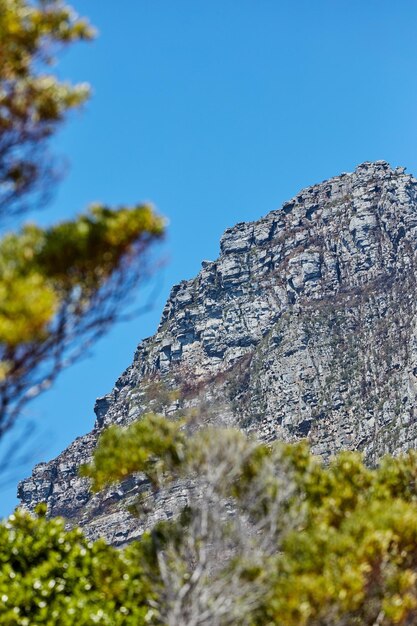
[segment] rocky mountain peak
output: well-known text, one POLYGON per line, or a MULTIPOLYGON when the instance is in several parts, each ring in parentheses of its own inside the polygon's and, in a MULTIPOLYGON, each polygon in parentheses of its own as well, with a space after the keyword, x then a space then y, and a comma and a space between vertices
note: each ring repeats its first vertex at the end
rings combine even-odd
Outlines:
POLYGON ((416 445, 417 340, 416 319, 417 180, 400 168, 393 169, 385 160, 360 164, 353 173, 345 173, 308 188, 259 220, 228 228, 221 239, 219 259, 203 262, 199 275, 172 288, 156 334, 140 343, 131 365, 119 378, 113 390, 95 403, 96 422, 92 433, 80 438, 53 461, 36 466, 31 477, 19 484, 19 494, 24 506, 31 509, 40 501, 47 501, 50 515, 65 515, 71 522, 80 523, 91 538, 101 535, 117 545, 137 536, 156 519, 170 515, 186 496, 183 486, 175 485, 170 493, 158 494, 154 515, 140 522, 128 514, 124 505, 144 487, 139 478, 92 498, 86 481, 77 476, 77 467, 90 458, 100 431, 111 423, 128 424, 150 410, 174 417, 195 406, 199 420, 236 425, 265 440, 308 437, 314 451, 327 457, 342 448, 362 450, 371 463, 384 452, 397 452, 416 445))

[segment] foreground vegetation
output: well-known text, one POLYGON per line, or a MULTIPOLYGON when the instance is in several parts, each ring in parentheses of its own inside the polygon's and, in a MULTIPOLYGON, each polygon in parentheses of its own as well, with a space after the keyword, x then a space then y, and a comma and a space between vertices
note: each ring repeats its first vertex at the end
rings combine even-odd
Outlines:
POLYGON ((19 511, 0 527, 0 624, 76 624, 261 625, 303 626, 345 624, 375 625, 414 624, 417 619, 417 453, 412 451, 400 458, 385 457, 377 469, 367 469, 358 453, 344 452, 325 465, 310 453, 305 443, 263 445, 245 437, 240 431, 209 428, 190 435, 183 423, 152 415, 126 429, 111 428, 103 435, 93 462, 83 470, 97 490, 140 470, 148 476, 150 487, 135 506, 138 516, 149 510, 154 491, 169 489, 174 481, 183 481, 189 487, 189 503, 174 520, 162 522, 124 550, 114 550, 102 542, 88 543, 79 530, 65 531, 62 520, 47 520, 42 509, 36 519, 19 511))
MULTIPOLYGON (((94 38, 94 29, 61 0, 0 0, 0 350, 0 439, 15 425, 27 403, 50 386, 62 369, 75 361, 119 318, 133 287, 149 273, 148 250, 163 235, 164 223, 149 205, 108 207, 105 203, 96 203, 75 218, 47 227, 18 223, 13 231, 11 218, 42 207, 55 185, 60 168, 50 154, 50 140, 72 111, 79 109, 89 98, 89 87, 85 84, 73 84, 58 79, 51 71, 59 51, 78 42, 94 38)), ((10 464, 10 459, 0 459, 0 467, 10 464)))

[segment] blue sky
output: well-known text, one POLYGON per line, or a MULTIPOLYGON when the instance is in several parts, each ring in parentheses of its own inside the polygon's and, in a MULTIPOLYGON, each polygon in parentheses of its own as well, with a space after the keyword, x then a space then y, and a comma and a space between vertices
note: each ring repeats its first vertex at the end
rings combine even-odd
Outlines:
POLYGON ((115 204, 151 200, 170 221, 166 242, 158 254, 167 261, 145 290, 137 293, 137 303, 153 298, 152 311, 114 329, 93 351, 93 356, 64 373, 53 389, 29 407, 27 417, 38 423, 38 437, 28 441, 29 460, 2 490, 0 514, 8 514, 14 506, 17 478, 27 476, 35 463, 52 458, 76 437, 92 428, 94 398, 110 391, 117 377, 129 364, 138 341, 154 332, 171 285, 197 273, 203 259, 214 259, 218 254, 218 241, 224 229, 240 221, 258 219, 306 186, 351 169, 364 160, 384 159, 417 174, 417 3, 413 0, 165 0, 128 0, 118 5, 104 0, 75 1, 71 4, 82 14, 86 12, 101 34, 97 40, 66 53, 57 69, 61 76, 74 81, 90 81, 95 92, 91 101, 54 140, 53 149, 68 159, 68 173, 48 210, 38 217, 43 223, 78 213, 93 199, 115 204))

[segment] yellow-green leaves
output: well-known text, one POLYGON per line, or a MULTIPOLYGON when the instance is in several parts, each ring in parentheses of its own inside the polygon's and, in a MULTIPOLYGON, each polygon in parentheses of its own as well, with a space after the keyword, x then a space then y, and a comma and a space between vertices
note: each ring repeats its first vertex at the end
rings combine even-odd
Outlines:
POLYGON ((159 487, 167 487, 174 477, 194 479, 187 506, 177 518, 165 521, 125 550, 115 551, 101 543, 89 544, 78 531, 65 532, 62 521, 46 519, 44 508, 36 519, 19 512, 0 527, 0 624, 88 625, 95 623, 114 625, 166 624, 175 609, 175 623, 186 623, 191 610, 211 615, 209 623, 246 624, 252 626, 403 626, 417 622, 417 549, 416 456, 414 452, 399 458, 385 458, 379 468, 369 470, 357 453, 341 453, 326 466, 310 454, 305 444, 260 444, 231 429, 203 429, 186 437, 182 422, 151 415, 125 429, 112 427, 102 435, 93 462, 82 472, 93 479, 96 489, 136 472, 143 472, 159 487), (224 516, 217 507, 224 497, 224 516), (199 569, 207 574, 195 581, 199 569))
POLYGON ((81 468, 81 475, 92 478, 93 488, 96 492, 112 482, 119 481, 136 472, 144 472, 151 481, 157 486, 161 477, 169 471, 173 473, 180 464, 184 453, 184 434, 181 430, 182 420, 172 421, 157 415, 150 414, 127 428, 113 426, 106 430, 101 436, 91 464, 81 468))
POLYGON ((13 423, 23 403, 46 388, 68 361, 74 360, 83 350, 83 345, 88 345, 103 333, 109 325, 117 320, 122 306, 138 281, 146 276, 148 269, 146 261, 149 247, 163 235, 164 223, 149 204, 113 209, 96 203, 85 214, 47 228, 41 228, 33 224, 27 225, 18 232, 5 235, 0 241, 0 398, 3 409, 0 415, 0 434, 13 423))
POLYGON ((72 221, 64 222, 46 229, 41 229, 33 225, 25 227, 20 233, 6 235, 0 242, 0 342, 9 346, 41 341, 53 331, 52 325, 57 312, 68 300, 74 290, 78 290, 76 299, 80 306, 85 306, 97 290, 104 286, 106 281, 135 250, 139 246, 143 250, 149 242, 161 235, 163 230, 163 221, 147 205, 130 208, 113 209, 96 205, 86 214, 72 221))
POLYGON ((95 33, 86 20, 79 18, 73 10, 61 0, 0 0, 0 208, 8 217, 13 212, 26 208, 24 200, 32 193, 42 192, 44 186, 50 184, 53 172, 50 161, 45 152, 45 141, 49 138, 71 110, 80 107, 89 96, 90 90, 87 84, 73 85, 65 81, 61 81, 51 73, 50 67, 54 61, 54 55, 61 48, 77 41, 91 39, 95 33))
POLYGON ((48 520, 44 517, 35 518, 25 513, 17 512, 0 525, 0 626, 31 626, 38 624, 53 626, 91 626, 95 624, 110 626, 139 626, 149 623, 147 619, 153 594, 150 582, 143 569, 143 559, 139 545, 121 552, 111 548, 101 541, 89 543, 78 528, 67 532, 61 519, 48 520))
MULTIPOLYGON (((124 206, 114 209, 96 203, 86 214, 45 229, 32 225, 25 226, 18 232, 0 235, 0 437, 12 426, 26 402, 48 387, 64 367, 75 360, 120 317, 121 307, 140 279, 147 275, 146 254, 150 245, 162 235, 164 224, 149 205, 124 206)), ((95 33, 92 27, 62 0, 0 0, 0 218, 7 222, 14 214, 42 206, 48 198, 59 169, 49 153, 49 140, 71 110, 79 108, 89 96, 89 86, 84 83, 75 85, 61 80, 53 74, 52 67, 60 50, 73 43, 92 39, 95 33)))
POLYGON ((47 327, 54 315, 58 305, 58 299, 48 279, 40 270, 35 261, 35 257, 42 242, 42 231, 32 226, 28 226, 19 234, 8 234, 0 242, 0 343, 9 346, 16 346, 22 343, 42 340, 45 336, 47 327))
POLYGON ((72 8, 59 0, 42 0, 31 2, 24 0, 0 0, 0 54, 3 61, 0 72, 1 79, 11 81, 18 80, 31 75, 35 71, 33 65, 35 61, 42 61, 50 64, 53 60, 53 56, 56 46, 79 40, 89 40, 95 35, 94 30, 85 19, 80 19, 72 8))
POLYGON ((0 342, 12 346, 33 341, 39 341, 45 338, 48 326, 57 308, 58 299, 44 277, 40 273, 32 272, 23 277, 16 277, 14 281, 0 280, 0 342))
POLYGON ((417 516, 415 475, 417 466, 415 451, 401 457, 384 459, 380 468, 372 470, 366 467, 358 454, 346 452, 338 455, 328 467, 315 467, 313 482, 311 474, 305 473, 304 487, 300 482, 305 514, 301 525, 286 536, 277 563, 275 584, 265 605, 265 612, 256 624, 272 623, 284 626, 315 626, 334 623, 390 626, 409 623, 417 616, 417 516))
MULTIPOLYGON (((251 579, 251 593, 259 586, 255 601, 245 612, 245 623, 254 626, 359 626, 391 626, 417 623, 417 458, 415 450, 399 458, 386 457, 378 468, 368 469, 359 453, 340 453, 327 465, 310 454, 305 443, 292 445, 277 442, 268 446, 248 439, 240 432, 227 429, 204 428, 186 437, 179 424, 160 417, 149 416, 126 429, 111 428, 102 436, 93 462, 83 473, 93 478, 95 489, 140 470, 166 487, 174 477, 187 478, 193 486, 188 505, 178 519, 166 522, 152 533, 154 554, 164 564, 156 603, 164 615, 171 610, 164 604, 171 595, 178 597, 169 586, 175 579, 181 589, 186 589, 189 564, 185 556, 194 545, 193 559, 214 551, 221 536, 222 520, 228 520, 224 527, 227 546, 233 544, 233 521, 242 515, 241 533, 252 524, 254 530, 246 543, 234 542, 240 548, 234 559, 215 565, 216 577, 207 577, 207 589, 196 592, 208 597, 214 579, 228 598, 251 579), (213 507, 226 498, 228 516, 214 515, 214 528, 209 527, 213 507), (199 521, 204 520, 204 533, 194 534, 199 521), (258 542, 253 550, 253 537, 258 542)), ((184 603, 184 612, 191 606, 184 603)))
POLYGON ((128 257, 138 246, 144 249, 149 242, 163 234, 164 221, 155 214, 150 205, 140 205, 130 208, 125 206, 115 210, 103 205, 96 204, 91 207, 88 213, 73 221, 67 221, 47 229, 44 234, 44 239, 36 254, 35 261, 45 275, 49 276, 58 288, 71 288, 77 284, 86 288, 97 288, 117 268, 123 257, 128 257))

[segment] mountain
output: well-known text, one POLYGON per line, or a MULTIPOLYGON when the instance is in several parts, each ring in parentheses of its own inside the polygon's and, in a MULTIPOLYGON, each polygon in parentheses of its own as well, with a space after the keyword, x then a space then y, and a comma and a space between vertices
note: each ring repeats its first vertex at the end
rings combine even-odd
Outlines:
POLYGON ((183 412, 193 413, 195 424, 206 422, 236 425, 264 440, 309 438, 313 451, 326 457, 343 448, 362 450, 370 464, 387 451, 395 453, 417 445, 417 337, 416 318, 417 180, 400 168, 392 169, 385 161, 363 163, 352 173, 346 173, 306 189, 259 221, 239 224, 225 231, 220 243, 220 256, 215 262, 203 261, 200 273, 194 279, 181 282, 172 289, 156 334, 140 343, 131 366, 121 375, 110 394, 96 401, 94 431, 76 440, 53 461, 35 466, 32 476, 18 485, 22 505, 31 510, 39 501, 47 501, 50 515, 63 515, 72 523, 79 523, 91 539, 101 535, 116 546, 138 536, 158 518, 170 517, 186 498, 187 485, 174 484, 169 491, 157 494, 151 514, 140 522, 126 511, 126 505, 146 486, 140 476, 92 497, 87 480, 77 477, 77 467, 90 458, 99 434, 108 424, 128 424, 150 410, 175 417, 183 412))

